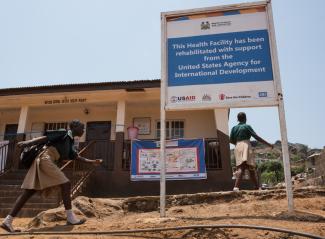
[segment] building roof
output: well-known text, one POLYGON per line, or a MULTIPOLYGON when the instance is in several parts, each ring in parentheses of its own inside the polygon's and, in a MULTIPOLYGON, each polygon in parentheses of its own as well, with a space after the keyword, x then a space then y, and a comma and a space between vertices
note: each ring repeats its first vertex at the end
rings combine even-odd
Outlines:
POLYGON ((155 79, 153 80, 145 80, 131 81, 109 82, 88 83, 66 84, 57 85, 37 86, 10 88, 0 89, 0 96, 20 95, 31 94, 49 93, 68 92, 92 91, 101 90, 115 90, 124 89, 128 91, 141 90, 145 88, 160 88, 160 79, 155 79))
POLYGON ((320 153, 315 153, 307 157, 308 159, 318 157, 322 154, 320 153))

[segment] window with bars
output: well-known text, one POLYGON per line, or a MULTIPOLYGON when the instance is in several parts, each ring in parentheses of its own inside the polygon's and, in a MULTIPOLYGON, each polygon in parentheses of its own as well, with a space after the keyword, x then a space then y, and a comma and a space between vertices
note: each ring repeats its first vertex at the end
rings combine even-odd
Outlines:
POLYGON ((51 131, 63 129, 67 129, 68 125, 68 122, 55 122, 53 123, 45 123, 44 131, 46 132, 51 131))
MULTIPOLYGON (((184 124, 185 126, 184 120, 166 120, 166 139, 173 139, 180 138, 184 138, 184 128, 185 130, 184 124)), ((160 139, 160 122, 159 120, 156 124, 156 138, 160 139)))

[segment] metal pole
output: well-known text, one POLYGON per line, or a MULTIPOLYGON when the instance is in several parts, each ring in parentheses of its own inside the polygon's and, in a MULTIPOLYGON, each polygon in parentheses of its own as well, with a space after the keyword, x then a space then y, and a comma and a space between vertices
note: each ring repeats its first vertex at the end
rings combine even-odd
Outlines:
POLYGON ((280 95, 278 110, 279 116, 280 125, 281 137, 282 152, 283 158, 284 172, 285 176, 286 190, 287 195, 288 209, 289 213, 293 213, 294 211, 293 193, 292 188, 291 176, 290 165, 290 161, 288 147, 287 133, 285 116, 284 105, 282 95, 280 95))
POLYGON ((166 130, 165 121, 166 116, 165 107, 166 80, 166 29, 165 27, 166 21, 165 17, 162 13, 161 18, 161 30, 162 28, 161 39, 162 48, 161 57, 161 85, 160 94, 161 98, 160 119, 160 217, 166 217, 165 207, 166 201, 165 203, 166 193, 166 173, 165 150, 165 140, 166 136, 165 134, 166 130))
POLYGON ((274 78, 275 86, 276 90, 277 88, 278 96, 278 110, 280 126, 281 139, 283 160, 285 178, 287 199, 288 205, 288 209, 289 213, 293 213, 294 210, 293 195, 291 179, 290 162, 288 147, 287 132, 284 105, 282 91, 280 73, 277 52, 277 47, 275 38, 273 17, 272 10, 271 1, 268 0, 266 10, 267 8, 269 27, 269 33, 271 46, 271 54, 275 79, 274 78))

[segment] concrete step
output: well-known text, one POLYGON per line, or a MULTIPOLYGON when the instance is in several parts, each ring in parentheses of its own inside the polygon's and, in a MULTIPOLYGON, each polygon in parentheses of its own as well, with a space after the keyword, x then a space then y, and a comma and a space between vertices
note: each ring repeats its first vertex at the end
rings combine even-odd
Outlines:
POLYGON ((28 171, 12 171, 14 172, 10 172, 5 174, 1 176, 1 180, 4 179, 13 179, 17 180, 18 179, 23 180, 27 172, 28 171))
POLYGON ((3 197, 16 197, 22 193, 22 189, 18 188, 20 189, 0 189, 0 198, 3 197))
POLYGON ((0 185, 0 191, 8 191, 17 190, 21 190, 21 185, 0 185))
MULTIPOLYGON (((23 209, 32 208, 47 210, 48 209, 57 207, 57 204, 55 203, 45 203, 41 202, 33 203, 27 202, 23 207, 23 209)), ((0 208, 12 208, 14 204, 15 203, 2 203, 1 201, 0 206, 0 208)))
POLYGON ((22 190, 0 190, 0 198, 3 197, 7 197, 5 196, 12 197, 16 197, 21 194, 22 190))
MULTIPOLYGON (((41 203, 39 202, 46 203, 55 203, 59 200, 55 197, 47 198, 43 198, 39 196, 32 196, 28 201, 28 203, 41 203)), ((2 203, 14 203, 18 197, 13 196, 11 197, 0 197, 0 205, 2 205, 2 203)))
POLYGON ((14 179, 1 179, 0 182, 0 189, 2 185, 21 185, 23 181, 24 180, 14 179))
MULTIPOLYGON (((18 213, 17 217, 25 217, 29 218, 34 217, 39 213, 45 210, 42 208, 24 208, 18 213)), ((0 217, 3 218, 7 216, 11 210, 11 208, 0 208, 0 217)))

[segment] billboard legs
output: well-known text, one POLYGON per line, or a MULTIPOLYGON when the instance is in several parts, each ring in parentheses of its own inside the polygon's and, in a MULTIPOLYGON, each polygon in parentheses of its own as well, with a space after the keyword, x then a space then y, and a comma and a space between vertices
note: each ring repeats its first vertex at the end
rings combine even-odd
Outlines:
POLYGON ((280 95, 278 110, 280 124, 281 140, 282 150, 283 162, 285 179, 288 208, 288 212, 293 214, 294 210, 293 193, 292 187, 291 176, 290 165, 290 161, 288 147, 287 131, 286 124, 284 107, 284 103, 282 97, 282 95, 280 95))

